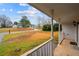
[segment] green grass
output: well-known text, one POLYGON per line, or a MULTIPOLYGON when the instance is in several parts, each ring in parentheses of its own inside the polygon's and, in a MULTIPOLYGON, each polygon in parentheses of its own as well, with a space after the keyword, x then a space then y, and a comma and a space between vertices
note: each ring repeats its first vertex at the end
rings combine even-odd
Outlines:
POLYGON ((19 36, 25 33, 16 33, 14 34, 9 34, 4 36, 4 40, 2 41, 6 41, 10 39, 10 38, 14 38, 19 36))
POLYGON ((33 48, 46 41, 50 38, 50 33, 48 32, 30 32, 32 33, 27 32, 29 33, 24 33, 10 34, 9 36, 9 34, 5 36, 3 41, 0 45, 0 56, 18 56, 33 48), (17 48, 22 50, 18 52, 17 52, 14 50, 18 49, 17 48), (13 39, 13 41, 9 42, 9 40, 10 40, 13 39))

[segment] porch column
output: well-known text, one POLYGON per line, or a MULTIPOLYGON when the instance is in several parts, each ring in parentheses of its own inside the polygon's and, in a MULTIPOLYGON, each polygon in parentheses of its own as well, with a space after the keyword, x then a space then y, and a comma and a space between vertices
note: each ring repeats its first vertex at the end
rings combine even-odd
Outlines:
POLYGON ((76 40, 78 48, 79 46, 79 39, 78 35, 79 33, 78 29, 79 25, 78 27, 78 21, 76 24, 76 40))
POLYGON ((59 26, 58 37, 58 43, 60 44, 62 38, 61 37, 61 33, 60 22, 61 19, 59 17, 59 26))
POLYGON ((51 49, 50 53, 52 54, 50 54, 52 57, 53 53, 53 18, 52 16, 51 23, 51 49))
POLYGON ((53 46, 54 42, 53 31, 53 10, 51 11, 52 15, 51 24, 51 56, 55 55, 52 53, 54 53, 53 50, 54 46, 53 48, 54 44, 53 46))
POLYGON ((77 22, 76 26, 77 24, 77 45, 79 48, 79 29, 78 31, 79 27, 79 24, 77 22))

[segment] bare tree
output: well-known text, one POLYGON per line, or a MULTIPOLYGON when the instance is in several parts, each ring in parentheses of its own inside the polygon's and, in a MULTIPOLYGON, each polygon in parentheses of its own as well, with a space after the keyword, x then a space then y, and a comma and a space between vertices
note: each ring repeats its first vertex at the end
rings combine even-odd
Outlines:
POLYGON ((41 17, 38 17, 38 28, 41 28, 41 17))
POLYGON ((0 17, 0 21, 1 27, 5 27, 3 28, 8 27, 12 26, 12 21, 11 23, 10 18, 4 15, 1 15, 0 17))

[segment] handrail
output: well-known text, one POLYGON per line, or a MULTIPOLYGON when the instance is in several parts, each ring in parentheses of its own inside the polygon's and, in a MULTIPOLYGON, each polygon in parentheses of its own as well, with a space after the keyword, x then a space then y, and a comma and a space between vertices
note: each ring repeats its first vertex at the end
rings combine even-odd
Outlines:
POLYGON ((50 38, 49 40, 36 47, 23 54, 20 56, 27 56, 35 51, 40 48, 52 40, 50 38))

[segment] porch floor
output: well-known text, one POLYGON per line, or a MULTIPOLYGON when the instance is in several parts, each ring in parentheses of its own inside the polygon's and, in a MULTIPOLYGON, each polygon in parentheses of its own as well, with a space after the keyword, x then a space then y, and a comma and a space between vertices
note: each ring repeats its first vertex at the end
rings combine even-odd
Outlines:
POLYGON ((58 45, 55 49, 54 54, 54 56, 79 56, 79 48, 77 46, 73 45, 70 44, 71 41, 75 42, 73 40, 69 39, 64 39, 62 43, 60 44, 62 45, 58 45))

